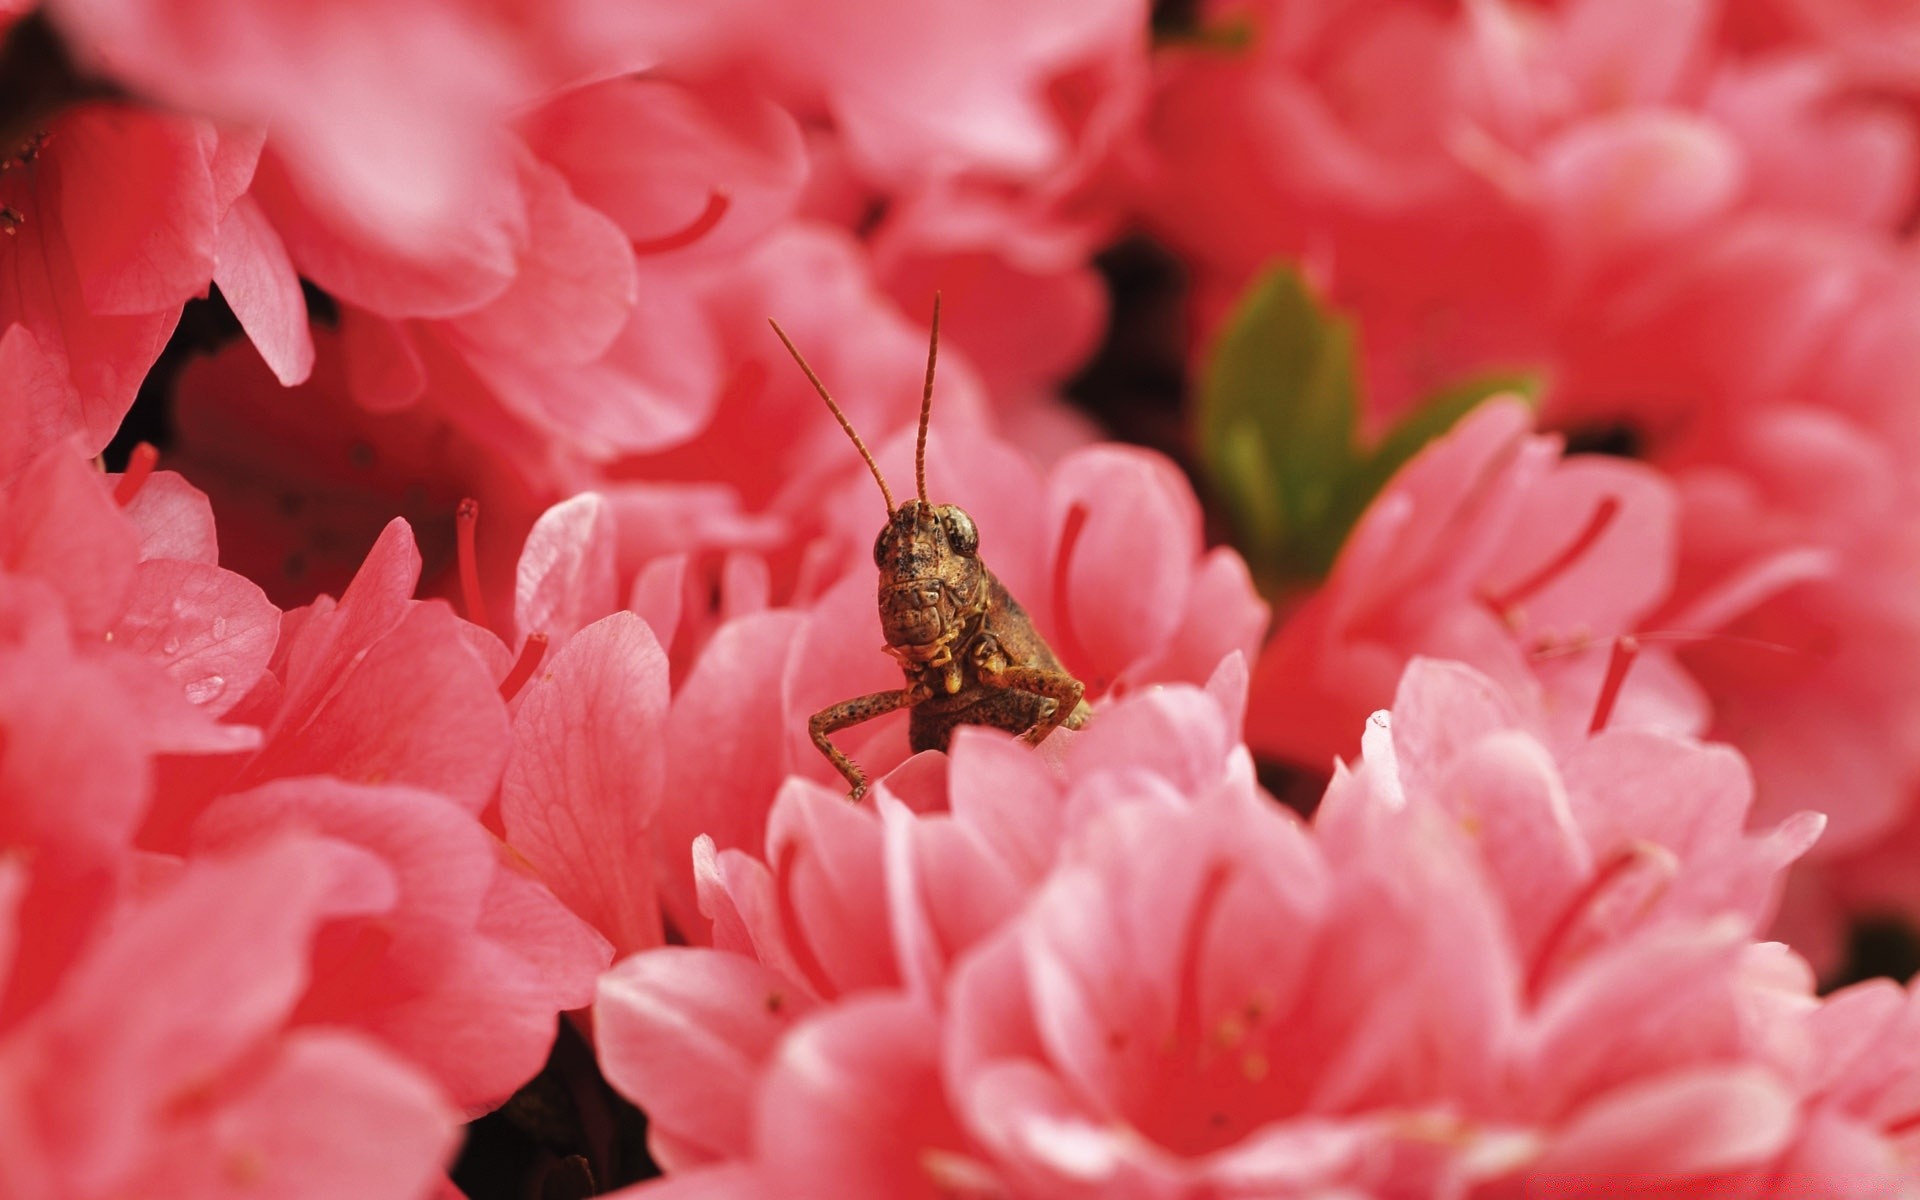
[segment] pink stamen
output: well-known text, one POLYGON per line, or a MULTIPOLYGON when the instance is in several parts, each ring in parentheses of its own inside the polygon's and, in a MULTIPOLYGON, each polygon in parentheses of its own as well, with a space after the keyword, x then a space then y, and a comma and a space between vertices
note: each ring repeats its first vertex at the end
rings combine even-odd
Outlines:
POLYGON ((1639 650, 1638 641, 1631 635, 1623 635, 1615 640, 1609 661, 1589 726, 1589 736, 1596 735, 1606 727, 1632 664, 1639 650))
POLYGON ((461 501, 457 510, 457 555, 463 602, 468 620, 482 627, 491 627, 479 580, 475 542, 475 530, 479 513, 478 501, 469 497, 461 501))
POLYGON ((1617 497, 1607 496, 1600 501, 1579 535, 1557 555, 1529 576, 1500 594, 1483 597, 1485 603, 1497 613, 1504 616, 1542 590, 1590 550, 1619 513, 1621 505, 1617 497))
POLYGON ((536 632, 528 635, 514 664, 499 685, 499 692, 503 700, 510 700, 522 689, 538 668, 549 645, 548 635, 542 632, 536 632))
POLYGON ((125 471, 115 486, 113 497, 117 505, 124 508, 132 502, 149 478, 157 463, 158 451, 152 444, 143 441, 133 448, 125 471))
POLYGON ((698 241, 714 229, 724 217, 730 206, 730 197, 716 189, 710 193, 705 209, 689 225, 678 231, 657 238, 633 240, 632 247, 637 255, 650 255, 664 253, 683 248, 698 241))
MULTIPOLYGON (((1643 631, 1631 636, 1637 644, 1656 643, 1683 645, 1723 645, 1804 658, 1816 657, 1811 651, 1774 641, 1720 632, 1667 630, 1663 631, 1643 631)), ((1529 648, 1528 659, 1532 662, 1542 662, 1591 652, 1601 644, 1588 637, 1563 643, 1545 642, 1529 648)))

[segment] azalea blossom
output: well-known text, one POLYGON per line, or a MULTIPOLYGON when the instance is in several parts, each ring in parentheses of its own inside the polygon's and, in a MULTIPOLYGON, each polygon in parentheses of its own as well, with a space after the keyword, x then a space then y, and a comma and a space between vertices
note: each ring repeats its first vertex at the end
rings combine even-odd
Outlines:
POLYGON ((131 1195, 1051 1197, 1901 1196, 1920 1181, 1920 1008, 1887 960, 1864 934, 1920 921, 1920 536, 1915 536, 1920 284, 1910 244, 1920 176, 1911 4, 1839 0, 1477 0, 1464 4, 716 0, 709 4, 47 0, 0 7, 0 574, 0 1194, 50 1200, 131 1195), (832 733, 872 785, 851 798, 809 720, 902 683, 875 606, 875 530, 906 495, 969 513, 982 562, 1085 695, 1086 717, 1039 740, 962 724, 944 749, 912 752, 902 711, 832 733))
POLYGON ((1462 668, 1418 661, 1368 734, 1365 764, 1337 777, 1312 829, 1259 794, 1233 728, 1240 695, 1230 666, 1203 693, 1174 686, 1119 701, 1049 765, 994 732, 963 731, 943 780, 906 767, 879 785, 876 810, 851 809, 807 785, 790 785, 775 808, 763 856, 700 842, 695 857, 714 948, 666 948, 632 957, 603 979, 596 1021, 608 1077, 654 1115, 653 1150, 675 1175, 648 1193, 750 1195, 774 1185, 824 1195, 1281 1193, 1331 1187, 1497 1195, 1602 1173, 1628 1187, 1764 1177, 1780 1163, 1782 1195, 1802 1181, 1791 1156, 1841 1151, 1810 1116, 1831 1113, 1861 1140, 1822 1167, 1885 1179, 1884 1141, 1900 1129, 1826 1103, 1801 1068, 1821 1021, 1804 966, 1750 938, 1767 916, 1781 871, 1819 831, 1816 818, 1755 838, 1738 831, 1752 794, 1737 756, 1723 748, 1626 730, 1603 733, 1561 766, 1491 680, 1462 668), (1660 1130, 1684 1113, 1691 1136, 1661 1141, 1660 1130), (1621 800, 1657 795, 1664 801, 1631 814, 1621 800))

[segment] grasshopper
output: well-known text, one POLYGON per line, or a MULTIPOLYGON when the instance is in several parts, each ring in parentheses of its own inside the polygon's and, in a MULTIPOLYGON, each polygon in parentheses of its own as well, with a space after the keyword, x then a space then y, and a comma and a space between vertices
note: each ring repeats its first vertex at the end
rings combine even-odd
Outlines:
POLYGON ((947 749, 958 724, 982 724, 1015 733, 1026 744, 1037 745, 1059 726, 1078 730, 1089 717, 1082 683, 1065 670, 1021 606, 979 558, 979 535, 971 517, 957 505, 931 505, 926 492, 925 455, 938 345, 940 303, 936 294, 916 450, 917 498, 897 505, 875 459, 827 389, 776 321, 773 329, 862 456, 878 484, 887 508, 887 521, 876 538, 872 554, 878 570, 878 609, 887 653, 901 665, 905 686, 844 701, 814 714, 808 723, 812 741, 850 784, 850 798, 858 802, 867 790, 866 774, 830 741, 830 734, 904 707, 910 710, 909 742, 914 751, 947 749))

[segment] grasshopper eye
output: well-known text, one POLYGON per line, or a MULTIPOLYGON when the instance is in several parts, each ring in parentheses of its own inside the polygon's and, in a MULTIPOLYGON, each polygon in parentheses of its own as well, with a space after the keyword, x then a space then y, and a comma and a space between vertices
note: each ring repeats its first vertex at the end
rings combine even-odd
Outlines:
POLYGON ((885 565, 885 555, 887 544, 888 527, 884 527, 876 537, 873 548, 873 558, 877 567, 885 565))
POLYGON ((946 530, 949 546, 955 553, 972 556, 978 548, 978 536, 976 528, 967 513, 957 507, 946 506, 942 513, 942 520, 946 530))

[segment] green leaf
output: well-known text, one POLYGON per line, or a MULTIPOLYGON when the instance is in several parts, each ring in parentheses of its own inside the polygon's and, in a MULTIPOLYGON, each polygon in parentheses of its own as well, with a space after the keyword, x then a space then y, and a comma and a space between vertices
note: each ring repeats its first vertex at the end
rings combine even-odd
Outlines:
POLYGON ((1227 507, 1245 551, 1258 568, 1283 575, 1293 575, 1303 533, 1326 523, 1353 462, 1357 399, 1352 328, 1325 311, 1295 269, 1283 266, 1265 273, 1241 300, 1214 349, 1198 410, 1198 442, 1203 465, 1218 497, 1227 507))
POLYGON ((1501 372, 1474 377, 1441 390, 1410 409, 1386 434, 1363 460, 1357 463, 1344 481, 1336 508, 1341 540, 1391 478, 1427 444, 1451 430, 1459 421, 1485 401, 1499 395, 1517 395, 1534 405, 1543 387, 1539 373, 1501 372))
POLYGON ((1226 324, 1209 362, 1197 415, 1197 440, 1203 474, 1233 524, 1237 543, 1257 577, 1270 589, 1320 579, 1329 571, 1348 535, 1373 499, 1407 461, 1491 395, 1517 392, 1531 399, 1541 387, 1537 376, 1513 373, 1482 376, 1452 386, 1416 405, 1372 448, 1360 448, 1355 337, 1351 323, 1324 308, 1294 267, 1282 265, 1265 272, 1244 294, 1226 324))

